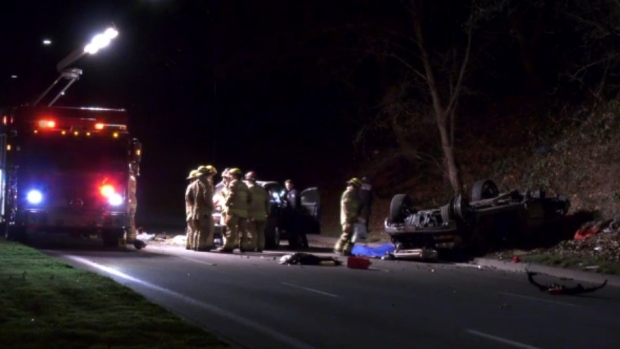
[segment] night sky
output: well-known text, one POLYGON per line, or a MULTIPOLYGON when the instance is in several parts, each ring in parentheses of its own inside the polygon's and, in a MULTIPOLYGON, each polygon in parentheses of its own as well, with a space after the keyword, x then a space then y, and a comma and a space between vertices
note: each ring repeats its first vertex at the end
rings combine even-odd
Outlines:
POLYGON ((183 195, 187 173, 198 165, 213 164, 221 171, 226 167, 240 167, 243 171, 256 170, 261 178, 281 181, 291 177, 302 187, 315 186, 340 188, 355 159, 352 137, 357 127, 350 116, 357 102, 345 87, 335 81, 325 63, 336 49, 326 50, 327 32, 364 13, 389 14, 391 8, 383 2, 361 1, 249 1, 163 0, 90 1, 38 1, 2 2, 0 9, 4 19, 0 22, 2 53, 0 69, 0 106, 8 106, 32 101, 57 77, 56 64, 69 53, 89 42, 92 36, 114 22, 121 35, 95 56, 86 56, 71 66, 84 70, 83 75, 55 105, 62 106, 95 106, 127 109, 130 114, 130 128, 143 143, 144 153, 139 190, 139 215, 143 217, 150 213, 183 214, 183 195), (53 40, 50 46, 43 45, 43 39, 53 40))

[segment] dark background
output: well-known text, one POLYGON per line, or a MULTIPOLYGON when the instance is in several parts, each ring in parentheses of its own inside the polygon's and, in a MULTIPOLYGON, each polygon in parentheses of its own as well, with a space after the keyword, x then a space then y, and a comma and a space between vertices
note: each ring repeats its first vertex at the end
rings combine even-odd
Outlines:
MULTIPOLYGON (((615 0, 347 0, 330 1, 276 0, 168 0, 80 1, 3 1, 0 5, 0 107, 32 102, 57 76, 56 63, 114 22, 121 34, 97 55, 84 57, 72 66, 85 70, 83 76, 56 105, 96 106, 128 109, 131 129, 145 146, 139 189, 139 224, 182 223, 185 178, 191 169, 207 164, 257 171, 261 179, 282 181, 290 177, 301 187, 320 186, 325 212, 337 227, 338 201, 345 180, 352 175, 371 175, 379 199, 388 202, 394 193, 405 192, 422 199, 444 200, 455 193, 447 182, 429 85, 419 77, 424 70, 414 28, 419 23, 440 97, 445 105, 465 53, 468 17, 474 29, 470 56, 455 116, 455 155, 468 184, 478 177, 501 178, 507 170, 549 151, 588 121, 588 110, 614 109, 620 92, 620 8, 615 0), (41 43, 46 37, 54 41, 50 47, 41 43)), ((516 185, 548 183, 548 178, 532 179, 526 170, 516 185)), ((375 210, 384 215, 388 207, 375 210)))
POLYGON ((113 21, 121 34, 109 46, 93 56, 86 56, 71 66, 83 69, 83 75, 56 104, 124 108, 130 113, 130 128, 143 143, 144 151, 139 190, 139 216, 182 214, 185 178, 190 170, 202 164, 213 164, 221 171, 226 167, 240 167, 243 171, 256 170, 261 178, 281 181, 292 177, 300 186, 337 186, 345 180, 346 168, 354 158, 351 140, 355 125, 343 110, 356 102, 323 69, 320 63, 323 53, 317 49, 316 42, 321 40, 321 30, 345 22, 359 10, 374 11, 370 3, 342 1, 327 3, 287 1, 216 1, 184 0, 90 1, 36 1, 2 2, 0 9, 4 19, 0 23, 0 45, 3 53, 0 59, 0 105, 6 106, 33 101, 57 76, 56 64, 73 50, 82 46, 113 21), (49 47, 42 44, 44 37, 53 41, 49 47))

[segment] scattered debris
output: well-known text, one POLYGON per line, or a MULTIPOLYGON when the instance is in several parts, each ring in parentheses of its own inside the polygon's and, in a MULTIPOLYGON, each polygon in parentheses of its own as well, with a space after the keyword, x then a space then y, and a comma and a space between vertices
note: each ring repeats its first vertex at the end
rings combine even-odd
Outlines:
POLYGON ((368 258, 359 257, 351 256, 353 257, 348 257, 347 262, 347 267, 353 269, 368 269, 371 264, 372 264, 368 258))
POLYGON ((186 243, 186 235, 176 235, 171 241, 172 244, 179 245, 183 245, 183 247, 186 243))
POLYGON ((295 253, 293 254, 285 255, 280 258, 280 264, 287 265, 314 265, 333 266, 337 266, 343 263, 333 257, 321 257, 314 255, 306 253, 295 253))
POLYGON ((147 244, 142 240, 138 239, 137 239, 133 241, 133 246, 138 250, 139 250, 146 247, 147 244))
POLYGON ((149 241, 154 239, 156 235, 157 234, 149 234, 145 232, 142 232, 138 234, 137 233, 136 238, 143 241, 149 241))
POLYGON ((528 277, 528 281, 532 284, 536 286, 540 291, 545 292, 552 295, 577 295, 577 294, 593 292, 606 286, 607 280, 604 281, 601 285, 590 287, 583 287, 580 283, 573 287, 562 285, 556 283, 552 283, 545 285, 539 283, 535 281, 533 277, 539 273, 534 272, 526 271, 528 277))

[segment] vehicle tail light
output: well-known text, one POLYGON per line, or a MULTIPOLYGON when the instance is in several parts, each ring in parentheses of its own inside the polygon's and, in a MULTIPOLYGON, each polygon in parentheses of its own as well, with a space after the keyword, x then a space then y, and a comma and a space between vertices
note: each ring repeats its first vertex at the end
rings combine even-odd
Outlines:
POLYGON ((108 184, 101 186, 100 191, 101 195, 102 195, 107 198, 111 196, 115 193, 115 189, 112 185, 108 184))

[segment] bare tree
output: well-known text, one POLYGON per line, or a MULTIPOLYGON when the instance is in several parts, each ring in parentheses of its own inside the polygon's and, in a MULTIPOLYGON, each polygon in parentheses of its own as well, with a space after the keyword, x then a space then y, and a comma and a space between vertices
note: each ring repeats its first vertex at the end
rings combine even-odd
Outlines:
POLYGON ((423 71, 419 72, 414 69, 414 73, 421 77, 428 87, 428 92, 431 97, 436 123, 439 132, 446 173, 454 193, 461 193, 462 187, 455 157, 455 138, 457 106, 462 92, 465 74, 470 60, 473 26, 471 22, 466 24, 466 42, 464 51, 459 58, 456 47, 452 47, 444 56, 444 61, 451 61, 451 65, 459 69, 452 70, 453 74, 448 74, 447 91, 441 91, 441 86, 437 80, 436 70, 444 67, 435 67, 428 52, 424 34, 422 30, 423 17, 422 0, 411 0, 411 13, 413 20, 415 39, 420 52, 420 60, 423 66, 423 71))

